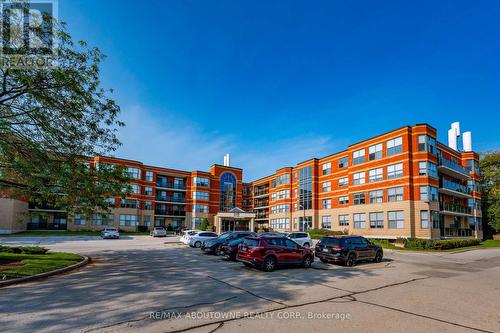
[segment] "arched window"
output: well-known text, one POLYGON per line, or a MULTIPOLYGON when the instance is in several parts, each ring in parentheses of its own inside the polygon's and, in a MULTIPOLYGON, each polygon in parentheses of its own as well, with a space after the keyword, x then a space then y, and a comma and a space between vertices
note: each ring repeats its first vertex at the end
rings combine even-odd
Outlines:
POLYGON ((232 173, 226 172, 221 175, 220 180, 220 211, 228 211, 235 207, 236 201, 236 188, 237 184, 236 177, 232 173))

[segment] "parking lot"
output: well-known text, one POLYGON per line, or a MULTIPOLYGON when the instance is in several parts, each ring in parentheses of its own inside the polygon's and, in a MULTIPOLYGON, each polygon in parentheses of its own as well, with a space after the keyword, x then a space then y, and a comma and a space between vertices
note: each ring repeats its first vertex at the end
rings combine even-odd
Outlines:
POLYGON ((216 257, 202 254, 200 250, 178 243, 177 238, 151 238, 147 236, 127 236, 119 240, 102 240, 96 237, 66 237, 0 238, 2 244, 38 244, 54 251, 75 252, 91 256, 93 263, 75 272, 32 283, 0 289, 1 330, 7 332, 178 332, 272 332, 281 331, 294 332, 359 331, 452 332, 500 332, 500 250, 496 249, 451 253, 435 253, 429 254, 398 251, 385 251, 385 259, 380 263, 364 263, 352 268, 315 262, 311 268, 285 268, 267 273, 216 257))

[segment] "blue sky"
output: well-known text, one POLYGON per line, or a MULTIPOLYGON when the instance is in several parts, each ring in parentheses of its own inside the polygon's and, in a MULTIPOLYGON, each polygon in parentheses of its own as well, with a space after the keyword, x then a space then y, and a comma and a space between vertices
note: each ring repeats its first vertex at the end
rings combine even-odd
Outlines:
POLYGON ((221 163, 226 151, 232 154, 232 165, 244 168, 245 179, 250 180, 271 174, 275 169, 315 157, 321 157, 343 149, 348 145, 404 125, 427 122, 437 128, 440 141, 446 142, 446 131, 452 121, 460 121, 463 130, 472 130, 474 151, 499 150, 500 86, 500 3, 496 1, 356 1, 235 1, 179 0, 173 1, 59 0, 59 19, 66 22, 74 39, 83 39, 93 46, 98 46, 108 57, 103 65, 103 86, 115 89, 114 96, 122 109, 121 119, 128 125, 119 132, 123 145, 115 155, 165 167, 207 170, 212 163, 221 163))

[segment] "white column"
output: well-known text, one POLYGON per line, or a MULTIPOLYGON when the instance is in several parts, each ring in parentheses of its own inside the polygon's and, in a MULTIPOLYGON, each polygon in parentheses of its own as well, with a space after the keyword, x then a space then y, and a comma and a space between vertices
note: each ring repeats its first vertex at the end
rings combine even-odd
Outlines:
POLYGON ((249 227, 250 231, 252 231, 253 233, 254 229, 254 218, 251 218, 250 221, 250 229, 249 227))

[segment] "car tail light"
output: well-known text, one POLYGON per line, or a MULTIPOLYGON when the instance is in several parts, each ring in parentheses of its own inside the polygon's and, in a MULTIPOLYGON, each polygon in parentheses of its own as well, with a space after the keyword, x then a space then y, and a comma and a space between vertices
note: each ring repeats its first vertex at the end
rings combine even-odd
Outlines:
POLYGON ((329 246, 327 247, 333 250, 338 251, 344 250, 344 247, 340 246, 329 246))

